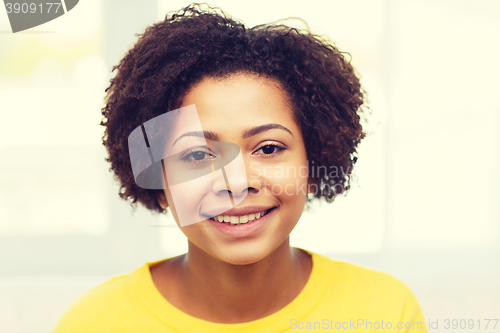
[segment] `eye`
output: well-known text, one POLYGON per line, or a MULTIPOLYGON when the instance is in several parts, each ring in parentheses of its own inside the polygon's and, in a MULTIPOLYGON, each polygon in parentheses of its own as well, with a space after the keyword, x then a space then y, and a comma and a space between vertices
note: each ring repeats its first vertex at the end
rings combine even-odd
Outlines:
POLYGON ((259 149, 265 154, 271 154, 278 150, 278 147, 273 145, 267 145, 259 149))
POLYGON ((200 160, 204 159, 207 154, 204 152, 196 151, 197 152, 193 152, 191 155, 194 160, 200 160))
POLYGON ((281 152, 287 148, 283 145, 277 142, 265 142, 254 152, 258 155, 270 156, 274 156, 276 154, 281 152))
POLYGON ((215 157, 208 148, 202 147, 197 147, 199 148, 194 148, 187 151, 181 156, 181 159, 189 163, 197 163, 204 162, 211 159, 215 157))

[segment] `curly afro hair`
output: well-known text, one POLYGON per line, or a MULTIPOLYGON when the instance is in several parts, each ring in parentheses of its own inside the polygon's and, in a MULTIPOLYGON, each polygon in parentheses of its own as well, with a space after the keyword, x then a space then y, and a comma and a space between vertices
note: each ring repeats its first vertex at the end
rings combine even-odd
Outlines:
POLYGON ((157 193, 162 190, 149 190, 138 187, 134 180, 128 150, 128 136, 136 127, 168 110, 177 109, 182 103, 182 99, 191 87, 206 77, 224 78, 236 73, 249 73, 277 80, 288 93, 292 102, 296 119, 302 131, 308 158, 316 167, 315 175, 309 175, 317 190, 307 198, 324 198, 330 203, 338 194, 345 193, 350 188, 351 172, 357 158, 356 147, 365 136, 360 120, 365 94, 351 64, 335 46, 310 32, 299 30, 280 24, 259 25, 249 29, 220 10, 196 4, 192 4, 177 12, 167 14, 165 20, 148 27, 139 37, 138 41, 113 70, 117 72, 106 91, 105 105, 102 109, 103 119, 100 124, 106 128, 102 140, 110 156, 106 159, 120 184, 119 196, 130 203, 135 211, 138 201, 153 212, 163 212, 157 200, 157 193), (340 175, 327 172, 332 166, 343 171, 340 175))

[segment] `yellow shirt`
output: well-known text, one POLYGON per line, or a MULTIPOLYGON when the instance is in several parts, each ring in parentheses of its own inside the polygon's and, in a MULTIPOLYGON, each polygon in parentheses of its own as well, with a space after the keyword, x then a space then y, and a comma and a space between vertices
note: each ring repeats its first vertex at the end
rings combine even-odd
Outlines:
POLYGON ((427 332, 423 316, 417 301, 411 291, 403 283, 387 274, 332 260, 321 255, 309 252, 312 256, 313 267, 308 281, 298 296, 285 307, 269 316, 258 320, 237 324, 223 324, 210 322, 193 317, 177 309, 162 296, 153 283, 149 267, 161 261, 147 263, 129 274, 114 278, 88 291, 78 298, 58 323, 53 333, 61 333, 118 332, 122 333, 189 332, 197 333, 208 332, 247 332, 251 333, 292 332, 304 330, 331 331, 380 332, 390 329, 391 332, 427 332))

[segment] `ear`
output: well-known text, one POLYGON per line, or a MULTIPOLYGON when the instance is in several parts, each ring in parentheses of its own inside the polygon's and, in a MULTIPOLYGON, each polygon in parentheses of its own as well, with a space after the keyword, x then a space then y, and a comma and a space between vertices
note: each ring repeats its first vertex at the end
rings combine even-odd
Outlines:
POLYGON ((164 209, 166 209, 168 206, 168 201, 166 199, 165 194, 162 190, 161 192, 158 192, 157 197, 158 202, 160 206, 164 209))

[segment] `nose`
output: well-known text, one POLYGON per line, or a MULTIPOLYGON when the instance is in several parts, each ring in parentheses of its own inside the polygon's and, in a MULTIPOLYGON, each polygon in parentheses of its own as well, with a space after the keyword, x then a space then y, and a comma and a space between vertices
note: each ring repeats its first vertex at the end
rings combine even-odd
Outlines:
POLYGON ((240 151, 240 154, 229 164, 221 168, 222 176, 217 179, 213 184, 213 192, 220 194, 229 193, 234 200, 234 204, 237 204, 242 201, 249 194, 253 194, 259 192, 261 188, 261 182, 248 174, 252 170, 245 166, 245 162, 240 151))

